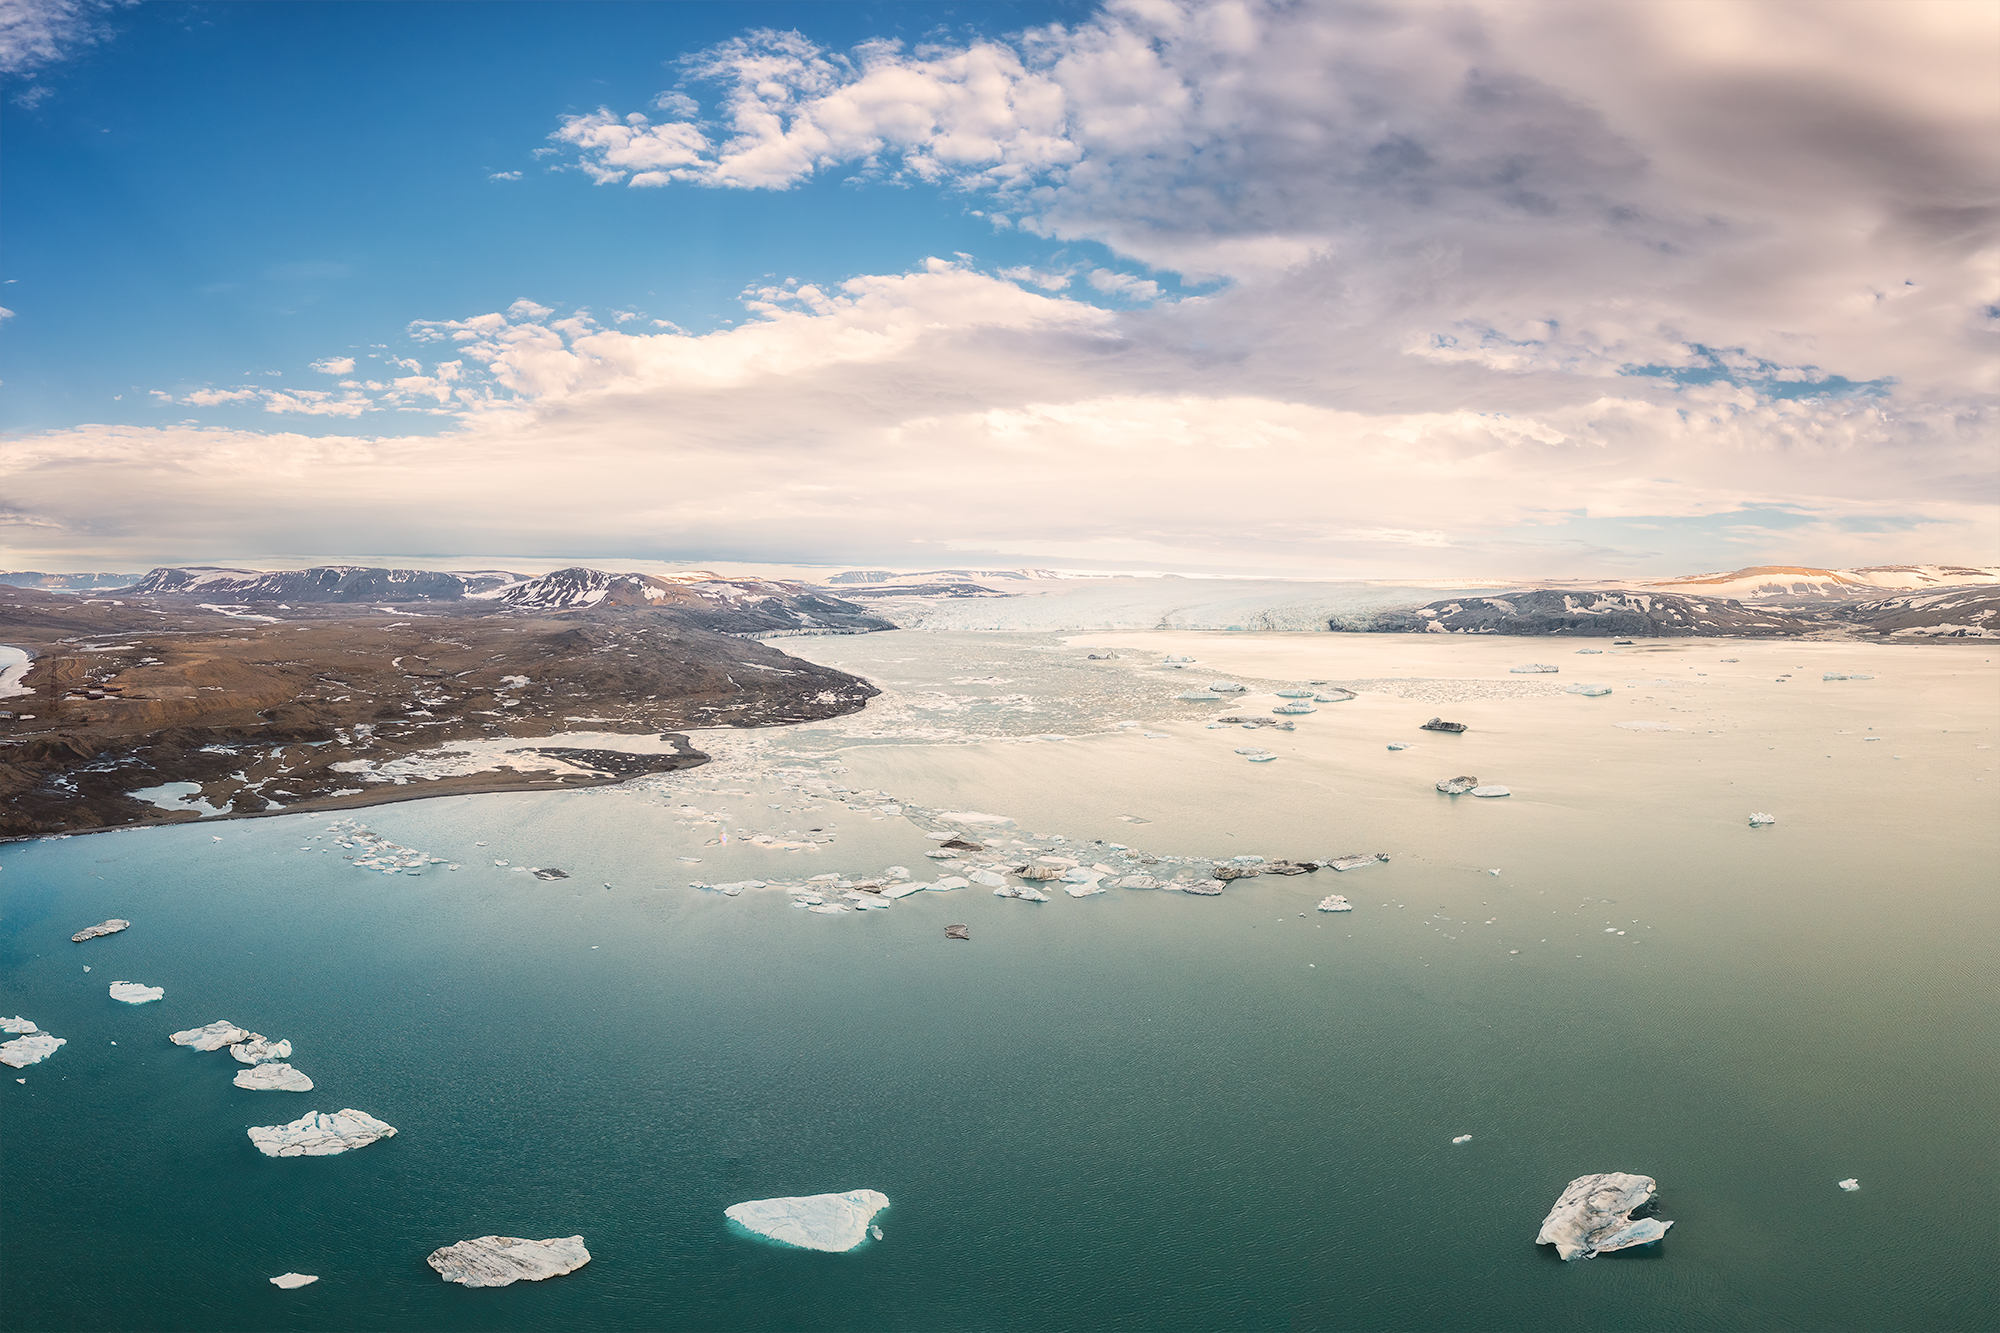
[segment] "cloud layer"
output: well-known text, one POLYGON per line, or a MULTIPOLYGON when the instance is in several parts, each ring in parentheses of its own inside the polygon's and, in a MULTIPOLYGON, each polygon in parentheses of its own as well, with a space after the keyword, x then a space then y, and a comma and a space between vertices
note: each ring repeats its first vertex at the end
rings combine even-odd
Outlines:
POLYGON ((325 392, 249 386, 176 392, 174 403, 354 417, 400 408, 461 418, 444 437, 360 439, 84 427, 23 440, 4 454, 5 490, 38 546, 219 555, 231 550, 576 550, 585 539, 611 553, 929 563, 954 551, 1053 562, 1348 574, 1558 573, 1784 560, 1997 559, 1990 458, 2000 340, 2000 99, 1987 72, 2000 52, 1992 11, 1949 2, 1403 5, 1132 2, 1078 25, 958 48, 823 50, 798 33, 753 33, 682 61, 683 82, 640 113, 606 108, 557 125, 561 161, 609 188, 783 190, 821 172, 947 186, 1001 226, 1109 247, 1128 267, 1213 284, 1208 295, 1168 300, 1162 281, 1102 266, 990 273, 963 259, 826 286, 782 282, 746 292, 747 323, 710 334, 637 333, 524 300, 503 312, 413 323, 411 356, 374 372, 332 355, 311 369, 348 378, 325 392))

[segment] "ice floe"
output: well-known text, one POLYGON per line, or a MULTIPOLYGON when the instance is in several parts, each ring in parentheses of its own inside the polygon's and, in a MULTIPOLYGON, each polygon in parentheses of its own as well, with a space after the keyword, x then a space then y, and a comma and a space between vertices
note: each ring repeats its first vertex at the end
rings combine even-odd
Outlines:
POLYGON ((246 1132, 260 1153, 272 1157, 327 1156, 361 1148, 397 1133, 394 1127, 355 1109, 349 1108, 330 1114, 312 1112, 283 1126, 250 1127, 246 1132))
POLYGON ((861 1189, 843 1193, 767 1199, 735 1204, 725 1209, 725 1218, 753 1234, 799 1248, 842 1253, 852 1249, 868 1237, 870 1224, 877 1213, 889 1206, 888 1198, 875 1190, 861 1189))
POLYGON ((315 1086, 310 1078, 289 1064, 281 1061, 261 1064, 239 1071, 233 1081, 235 1087, 251 1090, 273 1090, 297 1092, 311 1092, 315 1086))
POLYGON ((949 939, 965 941, 969 941, 969 926, 965 924, 947 924, 945 928, 945 936, 949 939))
POLYGON ((1476 776, 1463 775, 1441 780, 1436 783, 1436 790, 1441 793, 1455 795, 1468 793, 1478 786, 1479 782, 1476 776))
POLYGON ((502 1287, 521 1280, 539 1281, 572 1272, 592 1261, 581 1235, 538 1240, 490 1235, 439 1248, 429 1255, 426 1262, 446 1281, 469 1287, 502 1287))
POLYGON ((1588 697, 1600 697, 1609 695, 1613 692, 1611 686, 1600 684, 1585 684, 1579 683, 1565 686, 1563 692, 1588 697))
POLYGON ((1561 1258, 1567 1261, 1661 1240, 1673 1223, 1652 1218, 1633 1220, 1630 1213, 1654 1198, 1657 1186, 1653 1178, 1612 1171, 1576 1178, 1567 1186, 1543 1222, 1534 1243, 1555 1245, 1561 1258))
POLYGON ((17 1017, 5 1021, 0 1030, 25 1033, 0 1045, 0 1063, 18 1069, 37 1063, 55 1053, 67 1040, 38 1030, 33 1022, 17 1017))
POLYGON ((1371 854, 1352 854, 1325 859, 1321 864, 1338 872, 1344 872, 1380 863, 1387 863, 1391 858, 1387 853, 1377 853, 1371 854))
POLYGON ((247 1065, 253 1065, 288 1059, 294 1051, 289 1040, 272 1041, 256 1033, 249 1033, 243 1041, 230 1046, 230 1053, 236 1060, 247 1065))
POLYGON ((1348 912, 1352 911, 1352 905, 1343 895, 1331 894, 1321 900, 1317 906, 1316 910, 1329 913, 1348 912))
POLYGON ((295 1289, 309 1285, 320 1280, 318 1275, 308 1275, 290 1272, 278 1276, 272 1277, 268 1280, 272 1285, 288 1290, 295 1289))
POLYGON ((1507 786, 1496 784, 1487 784, 1473 787, 1469 794, 1475 797, 1486 798, 1508 797, 1512 793, 1507 786))
POLYGON ((126 981, 118 981, 111 984, 108 992, 111 999, 130 1004, 142 1004, 162 999, 164 995, 163 988, 126 981))
POLYGON ((172 1033, 169 1039, 175 1045, 191 1047, 199 1051, 210 1052, 245 1041, 252 1034, 226 1020, 218 1020, 205 1026, 172 1033))
POLYGON ((1748 823, 1752 828, 1773 825, 1777 822, 1775 816, 1765 812, 1754 812, 1749 815, 1748 823))
POLYGON ((1860 1184, 1857 1178, 1848 1178, 1837 1182, 1839 1189, 1850 1192, 1860 1190, 1860 1184))
POLYGON ((129 928, 131 923, 125 919, 111 918, 99 924, 80 930, 71 936, 73 942, 83 942, 87 940, 121 932, 129 928))
POLYGON ((1560 668, 1554 664, 1536 663, 1531 663, 1509 668, 1511 674, 1551 674, 1560 672, 1560 668))
POLYGON ((1471 1141, 1473 1136, 1468 1134, 1453 1137, 1450 1141, 1454 1144, 1462 1144, 1471 1141))

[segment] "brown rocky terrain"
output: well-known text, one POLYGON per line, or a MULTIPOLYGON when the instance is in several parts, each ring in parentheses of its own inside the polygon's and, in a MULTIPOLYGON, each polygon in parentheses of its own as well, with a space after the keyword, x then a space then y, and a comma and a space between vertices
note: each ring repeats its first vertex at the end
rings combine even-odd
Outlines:
POLYGON ((166 783, 197 783, 202 803, 238 814, 344 807, 440 794, 585 785, 706 762, 678 733, 690 728, 768 725, 854 712, 876 691, 862 680, 785 655, 761 642, 707 627, 728 620, 718 607, 589 606, 574 610, 485 609, 476 604, 381 608, 322 603, 295 607, 258 605, 255 619, 192 605, 186 599, 73 596, 0 586, 0 641, 34 654, 24 684, 34 692, 0 700, 0 836, 22 836, 198 818, 196 810, 169 811, 129 794, 166 783), (388 775, 382 766, 465 739, 541 739, 576 730, 662 737, 672 748, 656 755, 523 744, 521 751, 563 759, 566 773, 506 767, 457 776, 388 775))

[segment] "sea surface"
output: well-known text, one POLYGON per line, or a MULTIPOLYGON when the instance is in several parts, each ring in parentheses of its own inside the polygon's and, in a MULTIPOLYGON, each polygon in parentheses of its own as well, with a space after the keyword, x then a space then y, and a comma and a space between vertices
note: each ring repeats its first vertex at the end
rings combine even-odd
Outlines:
POLYGON ((1563 641, 1277 634, 893 634, 782 642, 885 687, 861 715, 789 729, 696 734, 712 765, 596 790, 438 798, 353 813, 371 834, 438 860, 419 876, 355 869, 326 816, 229 820, 0 846, 0 1006, 69 1041, 42 1064, 0 1072, 0 1328, 11 1330, 1045 1330, 1963 1330, 1995 1327, 1996 1061, 1996 674, 1980 645, 1651 643, 1584 657, 1563 641), (1221 898, 1143 889, 1028 904, 967 887, 837 916, 796 910, 782 884, 901 865, 929 880, 935 831, 957 827, 1096 857, 1313 857, 1382 850, 1391 861, 1348 873, 1240 879, 1221 898), (1533 1238, 1566 1182, 1602 1170, 1655 1176, 1664 1243, 1566 1265, 1533 1238), (789 1250, 730 1234, 722 1209, 743 1200, 860 1188, 887 1194, 881 1238, 842 1255, 789 1250), (484 1291, 443 1284, 423 1261, 435 1247, 489 1234, 585 1237, 594 1262, 568 1277, 484 1291), (236 1090, 231 1058, 170 1046, 166 1034, 222 1018, 292 1043, 312 1094, 236 1090), (396 1125, 397 1137, 331 1159, 262 1158, 243 1131, 349 1106, 396 1125), (1311 678, 1359 689, 1281 732, 1209 725, 1311 678), (1442 797, 1432 784, 1460 772, 1513 787, 1505 800, 1442 797), (1218 677, 1251 687, 1222 705, 1173 698, 1218 677), (163 1001, 132 1007, 106 997, 117 979, 165 987, 163 1001), (69 934, 112 915, 133 928, 81 945, 69 934), (1416 728, 1439 712, 1471 726, 1456 738, 1416 728), (265 1279, 292 1269, 321 1281, 288 1293, 265 1279), (1561 693, 1584 679, 1615 685, 1606 699, 1561 693), (690 885, 767 880, 732 897, 690 885), (1337 891, 1353 913, 1312 910, 1337 891))

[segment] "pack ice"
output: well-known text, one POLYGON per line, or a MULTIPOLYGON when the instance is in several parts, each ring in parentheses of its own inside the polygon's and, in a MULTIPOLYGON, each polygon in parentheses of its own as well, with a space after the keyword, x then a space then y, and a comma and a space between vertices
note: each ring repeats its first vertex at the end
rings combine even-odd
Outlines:
POLYGON ((886 1196, 874 1190, 862 1189, 839 1193, 767 1199, 735 1204, 725 1210, 725 1217, 753 1233, 794 1247, 831 1252, 844 1252, 857 1246, 868 1234, 873 1217, 890 1204, 886 1196))

